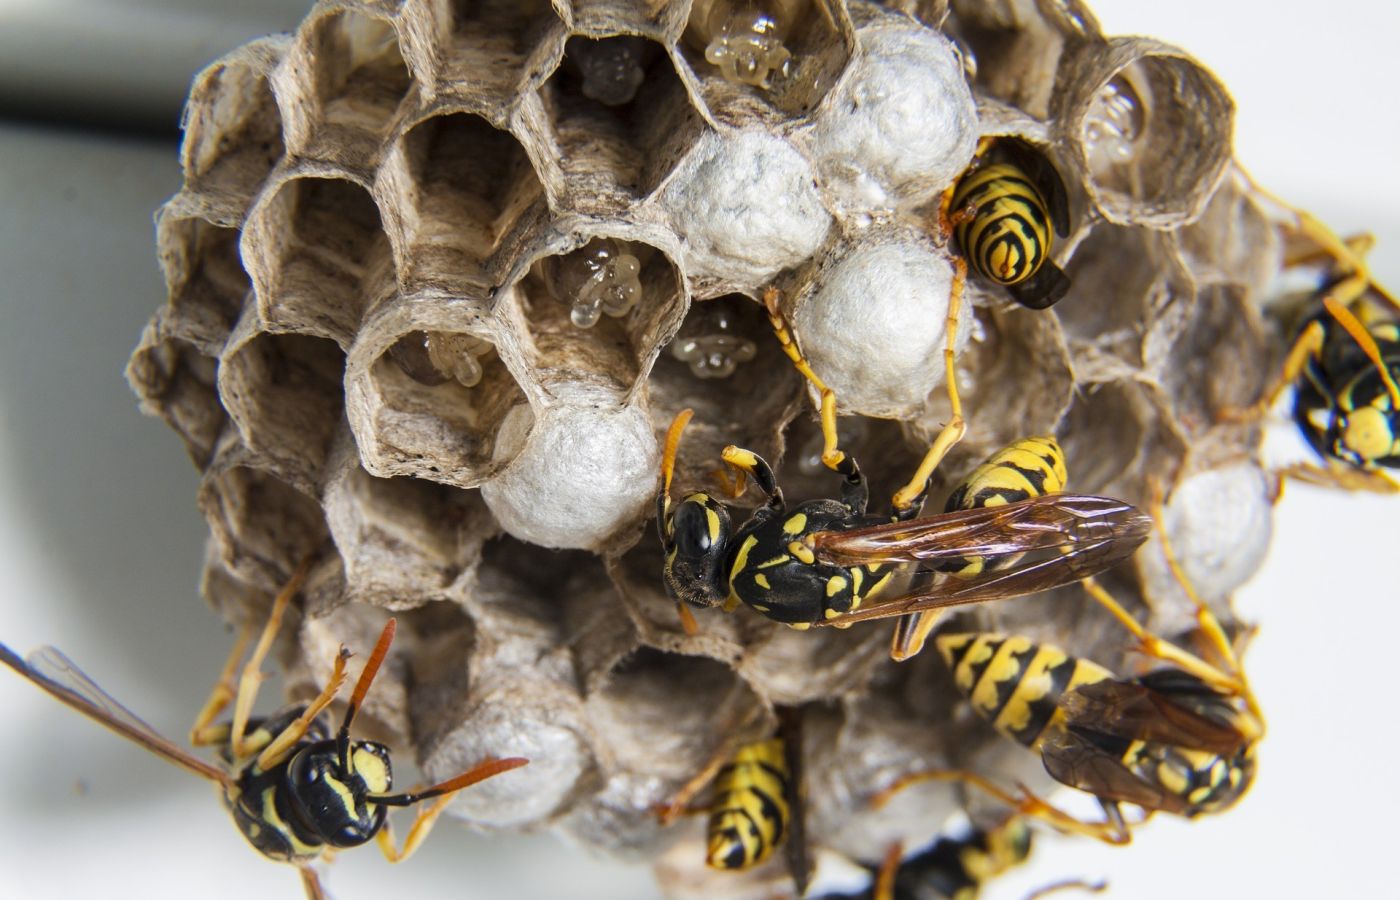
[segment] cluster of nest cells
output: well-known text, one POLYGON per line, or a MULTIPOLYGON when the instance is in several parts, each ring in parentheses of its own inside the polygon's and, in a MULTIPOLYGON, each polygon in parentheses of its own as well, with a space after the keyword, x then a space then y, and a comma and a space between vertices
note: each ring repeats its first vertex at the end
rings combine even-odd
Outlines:
MULTIPOLYGON (((315 559, 278 652, 294 694, 313 694, 329 678, 338 645, 366 650, 392 613, 399 636, 359 721, 439 778, 491 756, 528 756, 530 765, 459 795, 447 815, 490 829, 551 829, 619 858, 656 860, 664 891, 679 897, 792 891, 778 859, 743 873, 709 871, 699 822, 662 823, 656 811, 734 747, 772 735, 781 708, 802 710, 806 845, 870 865, 894 843, 927 844, 959 810, 982 822, 1005 808, 964 782, 926 781, 875 809, 872 797, 899 776, 933 767, 972 771, 998 784, 1053 788, 1041 760, 975 715, 939 652, 892 662, 888 623, 794 630, 751 610, 698 610, 689 630, 664 587, 655 518, 666 429, 684 408, 695 412, 675 457, 673 496, 705 490, 732 508, 736 526, 768 498, 722 491, 721 450, 732 444, 768 459, 789 498, 838 497, 844 480, 824 465, 817 390, 794 367, 761 302, 768 288, 813 372, 834 392, 841 448, 861 465, 879 513, 952 417, 944 349, 954 352, 965 430, 931 475, 930 512, 987 456, 1022 437, 1057 435, 1070 489, 1154 508, 1184 572, 1229 635, 1239 630, 1228 597, 1262 562, 1278 479, 1259 461, 1260 421, 1221 413, 1255 405, 1280 359, 1282 340, 1261 306, 1284 258, 1279 215, 1231 162, 1232 101, 1213 75, 1180 50, 1146 38, 1105 36, 1077 0, 906 0, 320 0, 296 33, 257 40, 211 65, 195 81, 184 118, 183 188, 158 214, 159 255, 170 295, 145 332, 127 373, 144 406, 180 434, 203 477, 197 501, 210 526, 203 594, 226 620, 256 624, 301 560, 315 559), (1049 289, 1025 292, 998 283, 946 198, 963 173, 1004 158, 1035 176, 1049 289)), ((1122 624, 1073 583, 1031 597, 965 606, 951 630, 1017 635, 1133 677, 1151 668, 1122 624)), ((1100 583, 1151 632, 1179 638, 1197 627, 1197 610, 1156 540, 1100 583)))

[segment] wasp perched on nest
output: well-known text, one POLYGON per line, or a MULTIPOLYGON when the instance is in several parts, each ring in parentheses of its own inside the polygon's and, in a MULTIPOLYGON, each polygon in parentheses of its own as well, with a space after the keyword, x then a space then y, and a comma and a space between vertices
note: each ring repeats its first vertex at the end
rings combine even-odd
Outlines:
POLYGON ((322 715, 347 681, 346 663, 351 654, 342 646, 328 684, 310 704, 288 706, 263 719, 250 716, 262 678, 260 667, 273 644, 287 608, 309 569, 309 561, 298 569, 276 599, 258 641, 235 682, 235 673, 246 645, 246 633, 237 641, 211 696, 190 731, 193 745, 217 747, 223 767, 211 765, 173 744, 105 692, 58 649, 44 646, 25 659, 0 643, 0 660, 55 698, 177 766, 216 783, 239 830, 255 849, 270 859, 297 866, 308 900, 323 900, 327 897, 312 863, 374 839, 387 860, 399 863, 414 853, 457 791, 528 763, 524 758, 490 759, 460 775, 421 790, 390 794, 392 771, 388 748, 376 742, 350 739, 350 728, 392 642, 397 623, 389 618, 355 686, 338 730, 332 735, 322 715), (387 816, 389 808, 411 806, 432 799, 437 801, 420 809, 401 847, 394 842, 387 816), (233 703, 232 721, 217 724, 213 721, 233 703))
MULTIPOLYGON (((888 517, 867 515, 869 489, 856 462, 837 447, 834 393, 814 374, 794 344, 777 308, 777 291, 770 289, 765 298, 775 333, 799 370, 822 394, 823 463, 844 478, 840 499, 809 500, 789 509, 771 467, 758 455, 731 445, 722 452, 722 460, 752 480, 768 500, 741 528, 733 530, 727 508, 707 493, 692 493, 672 507, 669 488, 681 434, 690 417, 688 410, 677 416, 668 433, 662 464, 662 485, 657 501, 659 533, 664 553, 663 582, 686 620, 685 604, 707 608, 722 604, 732 610, 739 600, 767 617, 799 629, 911 614, 957 605, 1018 596, 1072 583, 1123 561, 1146 537, 1150 523, 1133 506, 1110 498, 1031 490, 1013 503, 979 505, 916 519, 947 432, 936 441, 911 481, 895 494, 888 517), (893 577, 893 565, 906 563, 959 568, 959 574, 893 597, 880 597, 893 577), (968 559, 994 558, 975 568, 968 559)), ((970 481, 975 496, 981 470, 970 481)))

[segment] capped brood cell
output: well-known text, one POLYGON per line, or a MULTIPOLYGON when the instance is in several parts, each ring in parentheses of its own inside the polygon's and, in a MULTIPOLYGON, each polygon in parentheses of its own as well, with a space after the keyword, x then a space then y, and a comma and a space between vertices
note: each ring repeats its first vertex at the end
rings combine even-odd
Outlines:
POLYGON ((392 257, 376 203, 364 186, 340 177, 296 177, 287 179, 250 211, 244 232, 247 265, 256 290, 259 312, 269 328, 319 336, 347 348, 353 341, 368 303, 391 290, 395 280, 392 257))

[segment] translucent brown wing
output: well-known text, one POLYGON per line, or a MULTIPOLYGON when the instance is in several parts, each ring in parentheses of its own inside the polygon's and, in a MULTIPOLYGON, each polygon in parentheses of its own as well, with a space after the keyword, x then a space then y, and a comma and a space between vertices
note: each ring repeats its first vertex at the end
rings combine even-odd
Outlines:
MULTIPOLYGON (((1059 704, 1071 726, 1078 726, 1129 740, 1143 740, 1210 752, 1229 757, 1240 751, 1249 740, 1248 736, 1226 721, 1197 712, 1174 700, 1171 695, 1138 681, 1104 680, 1066 692, 1059 704)), ((1228 700, 1210 691, 1206 702, 1224 707, 1228 700)))
POLYGON ((1043 763, 1048 773, 1060 783, 1085 791, 1104 801, 1133 803, 1145 809, 1180 814, 1187 813, 1187 805, 1184 799, 1140 778, 1116 758, 1081 735, 1065 730, 1057 730, 1045 738, 1040 748, 1043 763))
POLYGON ((786 861, 798 897, 804 897, 812 874, 806 835, 806 794, 803 763, 803 726, 801 707, 778 707, 779 735, 783 740, 784 754, 788 772, 788 801, 790 813, 785 849, 786 861))
POLYGON ((1112 498, 1055 492, 1000 506, 956 510, 903 522, 892 522, 847 530, 817 532, 812 546, 819 562, 848 566, 872 563, 909 563, 953 560, 964 556, 986 556, 1045 550, 1095 542, 1136 539, 1135 545, 1145 540, 1151 528, 1151 519, 1131 505, 1112 498))
POLYGON ((927 563, 973 556, 1021 555, 1014 563, 969 577, 947 576, 912 593, 868 603, 860 609, 819 625, 842 624, 958 605, 1014 597, 1071 584, 1105 570, 1128 558, 1149 535, 1152 520, 1129 504, 1108 498, 1068 494, 1051 494, 999 507, 962 510, 900 523, 891 523, 847 531, 814 534, 814 551, 819 561, 847 566, 874 563, 927 563))
POLYGON ((155 731, 152 727, 108 694, 79 669, 67 656, 52 646, 46 646, 32 652, 26 660, 5 645, 0 643, 0 660, 52 696, 108 728, 186 770, 227 787, 233 783, 230 775, 223 770, 192 755, 155 731))

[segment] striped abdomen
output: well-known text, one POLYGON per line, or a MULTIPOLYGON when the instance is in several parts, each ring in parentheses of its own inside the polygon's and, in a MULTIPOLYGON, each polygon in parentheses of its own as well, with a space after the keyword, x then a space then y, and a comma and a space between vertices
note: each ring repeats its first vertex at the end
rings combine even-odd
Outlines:
POLYGON ((766 860, 784 837, 790 818, 788 798, 789 776, 784 754, 784 741, 774 738, 744 745, 721 770, 716 780, 716 793, 708 824, 708 866, 723 869, 743 869, 766 860))
MULTIPOLYGON (((945 512, 984 507, 995 507, 1065 490, 1067 475, 1063 451, 1052 436, 1038 436, 1019 440, 998 451, 981 464, 950 496, 945 506, 945 512)), ((1008 555, 1000 557, 965 557, 960 561, 944 563, 935 567, 939 570, 969 576, 1005 565, 1016 557, 1008 555)))
POLYGON ((1032 276, 1042 265, 1052 249, 1054 234, 1046 200, 1029 175, 1017 165, 1003 162, 979 167, 962 178, 953 193, 952 208, 956 211, 972 210, 955 228, 955 236, 971 268, 980 275, 1003 285, 1014 285, 1032 276))
POLYGON ((1079 686, 1113 678, 1112 673, 1095 663, 1074 657, 1053 645, 1035 643, 1026 638, 986 633, 941 634, 935 640, 940 654, 953 672, 957 687, 969 700, 974 710, 1004 735, 1037 750, 1040 740, 1051 728, 1064 726, 1064 715, 1058 708, 1063 693, 1079 686))

